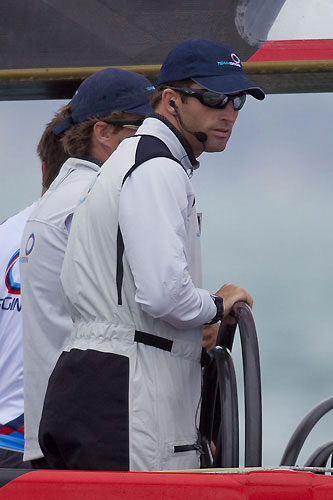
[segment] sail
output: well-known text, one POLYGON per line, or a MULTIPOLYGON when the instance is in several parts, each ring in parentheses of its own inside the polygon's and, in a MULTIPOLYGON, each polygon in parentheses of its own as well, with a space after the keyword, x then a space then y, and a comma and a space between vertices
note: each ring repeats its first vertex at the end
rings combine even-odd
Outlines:
POLYGON ((0 54, 0 99, 70 98, 82 79, 99 69, 108 66, 123 67, 144 73, 149 78, 154 79, 165 56, 176 43, 189 38, 206 38, 227 42, 245 63, 245 70, 253 74, 267 92, 296 91, 326 91, 332 88, 333 35, 332 31, 333 3, 329 0, 234 0, 183 0, 156 1, 148 0, 91 0, 87 2, 77 2, 70 0, 17 0, 13 2, 2 2, 0 8, 1 49, 0 54), (304 73, 324 72, 329 74, 311 80, 310 87, 304 86, 304 73), (281 79, 281 73, 303 73, 302 78, 287 78, 285 85, 281 79), (316 64, 312 62, 324 60, 326 64, 316 64), (290 67, 280 62, 294 62, 290 67))

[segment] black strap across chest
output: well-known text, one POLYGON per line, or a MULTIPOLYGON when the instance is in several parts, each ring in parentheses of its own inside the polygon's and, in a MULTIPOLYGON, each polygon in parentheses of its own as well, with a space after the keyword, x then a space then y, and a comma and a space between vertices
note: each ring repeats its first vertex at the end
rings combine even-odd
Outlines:
MULTIPOLYGON (((177 163, 186 171, 186 170, 178 159, 174 156, 172 154, 166 144, 157 137, 149 135, 141 135, 136 151, 135 162, 127 172, 122 181, 122 186, 123 186, 127 178, 132 174, 134 170, 142 164, 154 158, 167 158, 171 159, 177 163)), ((118 224, 117 239, 117 258, 116 281, 118 300, 118 304, 122 306, 122 298, 123 268, 123 263, 124 243, 119 225, 118 224)), ((132 137, 138 137, 137 135, 132 137)))
MULTIPOLYGON (((143 163, 154 158, 167 158, 171 159, 179 164, 186 171, 180 161, 174 156, 172 154, 167 146, 163 141, 158 138, 154 136, 148 135, 141 135, 141 137, 137 147, 135 158, 135 163, 128 171, 124 177, 122 184, 123 185, 126 180, 132 173, 135 169, 143 163)), ((139 137, 137 135, 132 137, 139 137)))

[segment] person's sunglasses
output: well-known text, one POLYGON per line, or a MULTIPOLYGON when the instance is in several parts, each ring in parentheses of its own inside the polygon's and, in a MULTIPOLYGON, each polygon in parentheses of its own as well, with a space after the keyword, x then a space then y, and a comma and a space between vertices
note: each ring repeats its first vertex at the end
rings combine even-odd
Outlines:
POLYGON ((143 124, 144 118, 133 119, 129 119, 123 118, 125 119, 116 119, 110 120, 104 119, 103 121, 106 123, 126 128, 134 129, 135 130, 143 124))
POLYGON ((229 101, 233 101, 233 106, 235 111, 239 111, 244 106, 246 99, 246 93, 244 92, 235 95, 231 94, 225 94, 204 89, 183 88, 173 87, 167 87, 190 97, 194 97, 200 101, 204 105, 209 107, 221 109, 225 108, 229 101))

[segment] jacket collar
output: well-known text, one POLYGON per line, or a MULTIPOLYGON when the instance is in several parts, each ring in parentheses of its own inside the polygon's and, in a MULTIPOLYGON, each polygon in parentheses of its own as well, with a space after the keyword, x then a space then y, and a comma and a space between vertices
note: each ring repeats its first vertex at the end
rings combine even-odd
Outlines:
POLYGON ((88 159, 74 158, 72 157, 67 159, 61 168, 58 175, 52 183, 49 189, 56 189, 63 181, 72 171, 86 169, 90 169, 96 172, 100 170, 100 165, 97 164, 97 160, 93 158, 88 159))
POLYGON ((154 112, 146 118, 142 125, 138 129, 137 134, 144 135, 155 135, 167 145, 171 152, 181 163, 190 177, 193 173, 193 170, 198 168, 200 165, 195 157, 191 148, 188 142, 176 128, 163 116, 154 112))

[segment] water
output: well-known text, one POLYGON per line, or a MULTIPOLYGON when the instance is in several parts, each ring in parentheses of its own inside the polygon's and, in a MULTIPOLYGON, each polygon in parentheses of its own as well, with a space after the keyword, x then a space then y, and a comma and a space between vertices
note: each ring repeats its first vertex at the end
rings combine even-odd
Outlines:
MULTIPOLYGON (((332 395, 333 312, 332 303, 333 267, 332 202, 333 175, 329 117, 333 110, 333 94, 328 94, 312 95, 270 95, 262 104, 250 99, 240 114, 227 150, 219 155, 203 154, 200 169, 193 177, 199 210, 203 212, 203 225, 202 240, 204 264, 204 285, 213 293, 221 284, 231 282, 244 286, 255 299, 253 311, 257 327, 260 347, 263 395, 263 465, 278 465, 290 436, 303 416, 316 404, 332 395)), ((331 440, 332 415, 330 413, 311 434, 298 460, 300 466, 316 448, 331 440)), ((241 368, 240 355, 236 347, 236 365, 241 368)))

